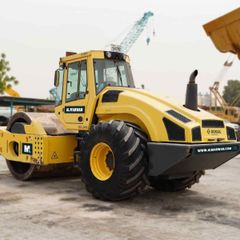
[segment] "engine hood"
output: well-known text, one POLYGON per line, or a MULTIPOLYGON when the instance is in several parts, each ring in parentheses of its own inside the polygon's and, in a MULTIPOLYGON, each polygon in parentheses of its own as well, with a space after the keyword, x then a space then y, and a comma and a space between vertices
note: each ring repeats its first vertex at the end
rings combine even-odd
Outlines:
MULTIPOLYGON (((194 111, 187 108, 180 104, 169 101, 154 95, 148 91, 141 89, 108 87, 100 93, 96 114, 100 119, 105 120, 115 119, 128 121, 138 125, 148 133, 152 141, 168 141, 168 135, 162 120, 166 118, 173 122, 185 130, 186 133, 190 132, 193 127, 201 126, 203 120, 222 121, 221 119, 201 109, 194 111)), ((191 142, 191 139, 184 139, 187 140, 191 142)))

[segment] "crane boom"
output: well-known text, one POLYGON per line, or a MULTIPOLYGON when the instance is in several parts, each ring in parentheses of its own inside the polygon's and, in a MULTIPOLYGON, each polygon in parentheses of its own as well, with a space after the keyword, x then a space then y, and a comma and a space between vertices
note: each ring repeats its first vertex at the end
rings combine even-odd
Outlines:
POLYGON ((153 16, 154 15, 153 12, 149 11, 144 13, 143 17, 136 22, 131 29, 124 38, 119 45, 111 44, 112 51, 119 51, 125 53, 127 53, 139 37, 144 30, 146 25, 147 25, 149 18, 153 16))

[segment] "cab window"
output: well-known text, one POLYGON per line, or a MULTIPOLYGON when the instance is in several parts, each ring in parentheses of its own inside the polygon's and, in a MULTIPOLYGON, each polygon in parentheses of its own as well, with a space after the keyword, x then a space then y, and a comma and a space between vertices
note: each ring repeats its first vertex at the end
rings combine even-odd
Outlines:
POLYGON ((127 62, 118 60, 96 59, 94 59, 94 69, 95 79, 96 93, 98 94, 103 88, 107 86, 128 87, 134 87, 130 66, 127 62))
POLYGON ((86 61, 82 61, 80 65, 80 81, 79 88, 80 98, 85 98, 85 96, 87 89, 87 65, 86 61))
POLYGON ((87 64, 85 60, 84 61, 71 63, 68 66, 68 74, 67 83, 66 100, 67 102, 72 101, 79 99, 84 99, 86 94, 87 88, 87 64))
POLYGON ((56 89, 54 90, 53 90, 53 94, 57 93, 56 94, 56 105, 57 105, 61 104, 62 100, 62 94, 63 84, 64 74, 64 70, 61 68, 58 69, 59 75, 59 83, 57 87, 53 89, 56 89))

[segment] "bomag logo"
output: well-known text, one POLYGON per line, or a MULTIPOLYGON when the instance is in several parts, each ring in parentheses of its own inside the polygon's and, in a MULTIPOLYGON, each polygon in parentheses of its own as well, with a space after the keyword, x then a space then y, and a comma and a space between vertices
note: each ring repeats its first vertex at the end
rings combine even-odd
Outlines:
POLYGON ((220 131, 222 130, 212 129, 208 129, 207 132, 210 136, 211 133, 211 135, 215 135, 223 133, 220 131))

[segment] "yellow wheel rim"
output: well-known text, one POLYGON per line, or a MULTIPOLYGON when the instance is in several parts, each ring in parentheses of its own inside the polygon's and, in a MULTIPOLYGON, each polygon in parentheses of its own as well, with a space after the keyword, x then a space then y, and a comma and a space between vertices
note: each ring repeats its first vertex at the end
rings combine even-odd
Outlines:
POLYGON ((114 170, 115 165, 115 161, 113 153, 109 145, 105 143, 101 142, 101 143, 96 144, 93 148, 91 152, 90 159, 90 167, 93 174, 96 178, 102 181, 105 181, 111 177, 114 170))

